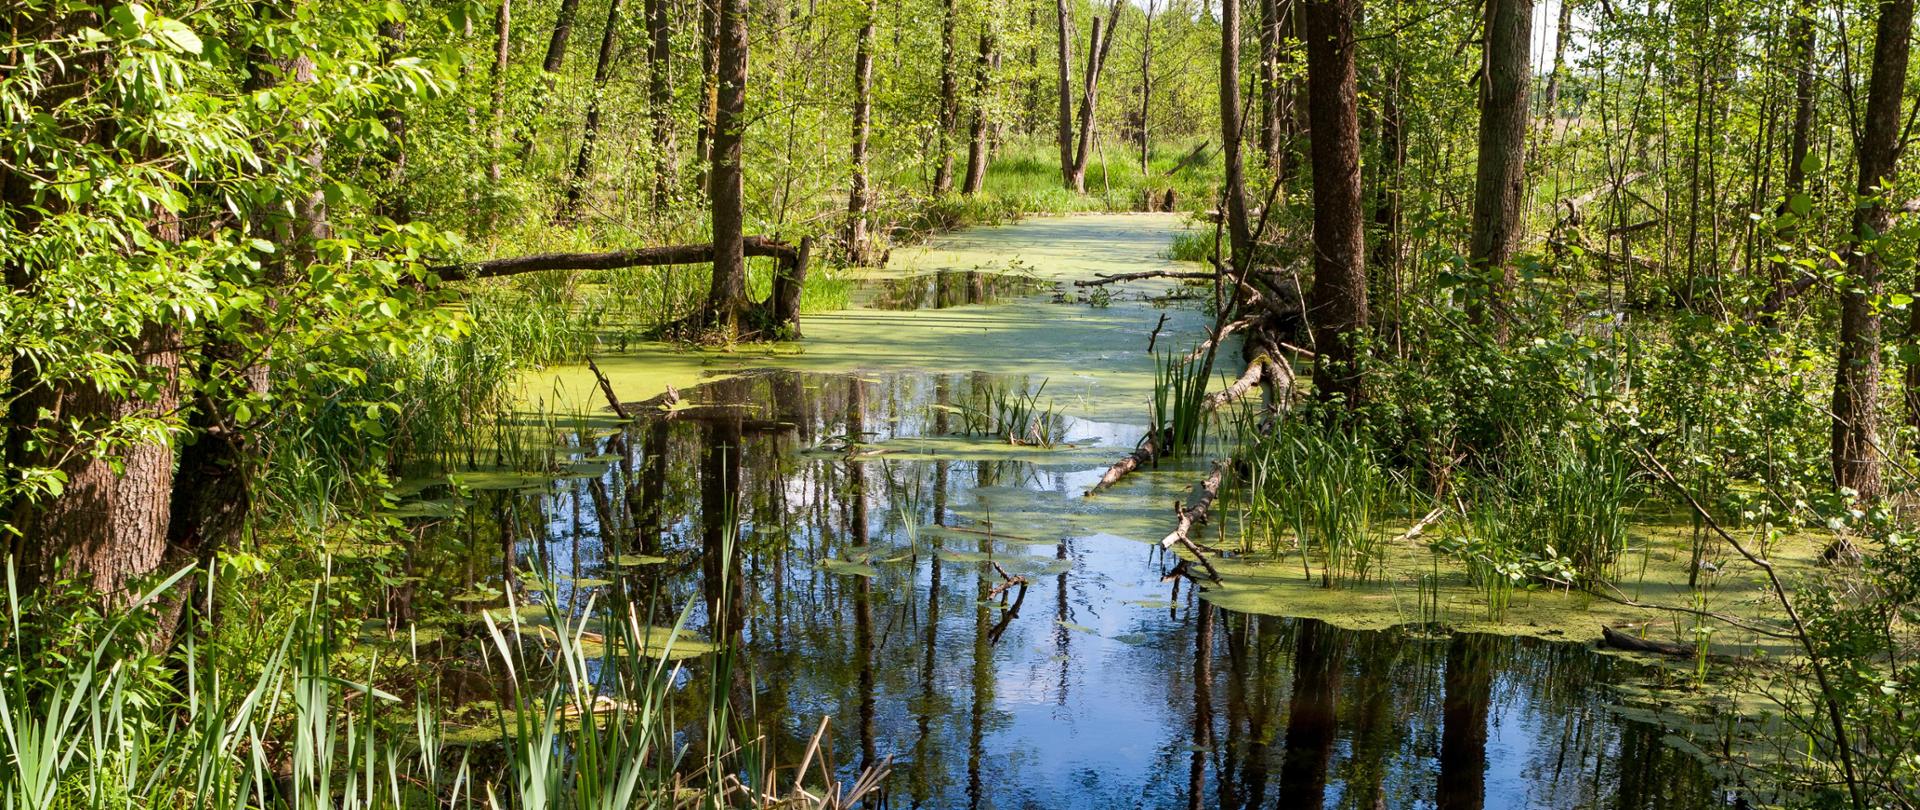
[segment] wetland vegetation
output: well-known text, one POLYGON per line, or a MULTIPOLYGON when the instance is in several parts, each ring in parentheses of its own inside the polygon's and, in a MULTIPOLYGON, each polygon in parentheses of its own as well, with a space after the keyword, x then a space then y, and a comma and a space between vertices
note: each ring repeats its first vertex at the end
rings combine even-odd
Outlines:
POLYGON ((0 343, 8 359, 0 488, 0 801, 7 810, 86 808, 1415 808, 1920 807, 1920 211, 1903 168, 1919 105, 1908 88, 1913 0, 1226 0, 274 0, 248 4, 0 0, 0 343))

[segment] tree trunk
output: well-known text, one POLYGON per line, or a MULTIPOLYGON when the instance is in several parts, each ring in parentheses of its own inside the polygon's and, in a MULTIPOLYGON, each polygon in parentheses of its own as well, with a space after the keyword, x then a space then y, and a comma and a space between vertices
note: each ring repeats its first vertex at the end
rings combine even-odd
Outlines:
POLYGON ((606 86, 610 79, 611 64, 618 40, 621 0, 610 0, 607 19, 599 49, 594 76, 594 85, 586 113, 580 148, 569 179, 567 193, 557 218, 561 222, 572 222, 578 218, 583 204, 595 154, 606 86))
MULTIPOLYGON (((267 394, 271 384, 265 354, 216 335, 207 341, 195 373, 201 382, 188 422, 188 440, 179 453, 167 538, 169 567, 208 562, 213 554, 240 541, 249 519, 254 493, 250 435, 260 427, 235 421, 230 400, 267 394)), ((279 247, 278 255, 258 283, 270 299, 316 259, 316 244, 330 234, 323 194, 316 190, 300 193, 283 205, 267 205, 255 216, 279 247)), ((270 62, 266 52, 250 52, 250 77, 244 89, 255 94, 285 81, 307 86, 317 82, 314 60, 305 55, 270 62)), ((313 190, 319 188, 325 165, 322 142, 316 134, 314 145, 303 157, 313 190)), ((291 21, 294 2, 273 10, 291 21)), ((251 329, 263 329, 259 317, 249 317, 251 329)), ((314 122, 301 121, 300 131, 310 133, 314 122)), ((274 145, 261 142, 262 153, 270 152, 274 145)))
MULTIPOLYGON (((382 112, 381 122, 388 132, 388 138, 382 153, 385 177, 375 202, 375 214, 399 223, 411 222, 413 217, 407 185, 407 161, 408 121, 404 99, 395 98, 382 112)), ((383 52, 389 63, 400 55, 404 47, 407 33, 405 22, 388 21, 380 24, 378 30, 383 42, 383 52)))
POLYGON ((716 49, 718 68, 717 104, 712 141, 713 160, 710 169, 714 259, 712 278, 705 313, 707 322, 729 333, 737 333, 749 305, 746 295, 746 268, 744 252, 743 129, 746 125, 745 110, 748 54, 747 0, 722 0, 717 31, 720 36, 716 49))
POLYGON ((556 92, 559 73, 563 66, 568 43, 575 20, 579 0, 561 0, 554 26, 542 64, 544 92, 534 98, 534 109, 525 128, 520 135, 520 157, 523 162, 530 158, 538 135, 539 126, 548 101, 556 92))
POLYGON ((937 127, 937 152, 932 194, 937 197, 945 195, 951 189, 953 162, 950 141, 958 119, 958 81, 956 73, 956 33, 958 13, 955 0, 943 0, 942 45, 942 58, 940 80, 940 94, 937 127))
POLYGON ((1258 145, 1262 156, 1270 162, 1277 152, 1279 140, 1278 123, 1280 112, 1279 82, 1277 78, 1280 44, 1281 0, 1258 0, 1260 14, 1258 38, 1260 53, 1260 62, 1257 70, 1259 99, 1258 145))
MULTIPOLYGON (((511 40, 511 0, 500 0, 495 22, 495 57, 490 74, 491 86, 490 119, 488 138, 489 160, 488 164, 489 194, 497 194, 502 180, 502 153, 505 110, 506 76, 509 60, 511 40)), ((486 217, 489 230, 494 227, 497 215, 496 206, 489 204, 486 217)))
MULTIPOLYGON (((1883 241, 1893 218, 1882 190, 1893 184, 1900 147, 1902 101, 1908 64, 1914 0, 1888 0, 1879 4, 1873 65, 1858 154, 1858 196, 1853 219, 1854 245, 1847 258, 1847 276, 1841 284, 1841 325, 1835 372, 1831 456, 1836 486, 1854 490, 1865 500, 1877 499, 1882 493, 1878 416, 1878 379, 1880 375, 1880 316, 1876 300, 1882 292, 1883 241)), ((1917 373, 1910 365, 1909 378, 1917 373)))
POLYGON ((995 10, 988 8, 988 18, 982 22, 974 85, 974 109, 966 174, 962 190, 964 194, 972 195, 981 192, 988 162, 991 83, 996 37, 992 15, 995 10))
POLYGON ((1150 128, 1153 44, 1152 38, 1154 17, 1156 10, 1156 0, 1147 0, 1144 10, 1145 17, 1141 57, 1141 99, 1139 113, 1139 143, 1140 167, 1143 178, 1149 174, 1150 156, 1150 128))
POLYGON ((862 7, 864 18, 856 42, 854 65, 855 96, 852 117, 852 169, 847 246, 849 261, 858 265, 872 264, 868 217, 871 204, 868 175, 868 144, 871 128, 871 95, 873 64, 873 44, 878 0, 864 0, 862 7))
POLYGON ((1243 174, 1240 69, 1240 10, 1238 0, 1230 0, 1221 6, 1221 32, 1222 42, 1219 69, 1219 114, 1222 126, 1224 174, 1223 196, 1228 222, 1231 262, 1237 277, 1245 278, 1253 264, 1250 252, 1250 229, 1245 201, 1245 182, 1243 174))
POLYGON ((1084 70, 1082 95, 1079 119, 1071 163, 1066 172, 1065 185, 1076 193, 1085 193, 1085 169, 1092 136, 1092 118, 1094 97, 1097 87, 1097 55, 1102 44, 1103 20, 1096 16, 1091 22, 1090 46, 1084 70))
POLYGON ((1505 341, 1511 320, 1511 290, 1515 277, 1509 262, 1519 238, 1525 178, 1524 163, 1528 120, 1532 0, 1486 0, 1486 36, 1480 86, 1481 101, 1476 178, 1469 261, 1486 286, 1484 294, 1469 298, 1469 320, 1477 325, 1490 322, 1496 340, 1505 341))
POLYGON ((1302 0, 1299 6, 1308 63, 1307 88, 1312 170, 1314 275, 1307 313, 1317 354, 1314 384, 1317 395, 1328 401, 1343 400, 1349 408, 1357 406, 1364 397, 1356 343, 1368 322, 1356 91, 1354 17, 1357 0, 1302 0))
POLYGON ((1381 94, 1378 147, 1379 163, 1375 173, 1373 220, 1374 224, 1374 241, 1368 253, 1373 257, 1376 289, 1384 292, 1383 306, 1390 310, 1382 319, 1397 324, 1401 305, 1400 255, 1401 182, 1406 156, 1405 138, 1402 131, 1399 98, 1401 83, 1401 67, 1396 64, 1388 68, 1381 94))
POLYGON ((1543 146, 1552 136, 1559 114, 1559 98, 1562 80, 1565 74, 1565 50, 1570 37, 1573 12, 1579 0, 1560 0, 1552 58, 1545 89, 1543 93, 1540 120, 1540 142, 1543 146))
POLYGON ((1817 42, 1817 31, 1812 16, 1818 12, 1811 7, 1811 0, 1804 0, 1796 7, 1796 16, 1791 37, 1795 67, 1794 111, 1786 156, 1785 187, 1788 196, 1804 192, 1806 184, 1805 162, 1809 151, 1815 108, 1815 81, 1817 42))
POLYGON ((1073 106, 1073 95, 1071 85, 1072 23, 1067 0, 1056 0, 1058 57, 1057 62, 1058 96, 1057 140, 1060 155, 1060 165, 1063 181, 1069 188, 1073 188, 1072 168, 1074 161, 1073 128, 1072 110, 1073 106))
POLYGON ((695 0, 701 9, 702 75, 694 160, 701 164, 700 186, 708 186, 708 173, 713 159, 712 144, 714 123, 717 115, 716 106, 718 102, 718 57, 716 49, 720 35, 718 29, 720 13, 719 5, 727 0, 695 0))
POLYGON ((1105 22, 1105 31, 1100 18, 1095 18, 1092 25, 1087 64, 1084 71, 1084 86, 1080 105, 1077 142, 1072 158, 1072 165, 1066 176, 1066 185, 1077 193, 1085 192, 1085 174, 1093 149, 1092 143, 1096 121, 1099 80, 1114 37, 1114 30, 1125 0, 1116 0, 1105 22))
POLYGON ((651 120, 651 133, 655 154, 652 202, 654 212, 658 214, 666 209, 670 201, 676 172, 676 141, 673 123, 673 90, 671 74, 671 25, 669 15, 670 0, 646 0, 645 12, 647 16, 651 120))

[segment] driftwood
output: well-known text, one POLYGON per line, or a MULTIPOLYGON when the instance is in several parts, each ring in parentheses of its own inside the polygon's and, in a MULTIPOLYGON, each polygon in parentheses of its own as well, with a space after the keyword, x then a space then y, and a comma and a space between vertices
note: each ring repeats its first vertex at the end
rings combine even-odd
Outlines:
POLYGON ((1171 549, 1178 546, 1187 550, 1205 568, 1212 581, 1219 582, 1221 578, 1205 555, 1204 550, 1197 546, 1190 537, 1192 529, 1207 522, 1211 505, 1217 498, 1229 462, 1225 460, 1216 460, 1208 477, 1197 487, 1195 497, 1191 503, 1176 502, 1174 507, 1178 517, 1176 528, 1160 541, 1161 549, 1171 549))
POLYGON ((618 397, 610 381, 590 356, 587 360, 588 368, 596 378, 598 386, 615 414, 623 421, 631 421, 632 415, 618 397))
POLYGON ((1654 653, 1673 656, 1692 657, 1696 654, 1696 646, 1689 644, 1642 638, 1602 625, 1602 646, 1629 651, 1654 653))
MULTIPOLYGON (((709 243, 652 247, 597 253, 545 253, 516 257, 431 267, 427 271, 446 281, 454 281, 509 276, 549 270, 600 270, 633 267, 707 263, 712 261, 713 247, 709 243)), ((750 257, 774 257, 784 265, 800 265, 806 251, 781 241, 764 237, 748 237, 745 241, 745 254, 750 257)))
POLYGON ((1436 506, 1407 530, 1393 540, 1394 544, 1408 542, 1419 538, 1436 523, 1444 517, 1447 509, 1443 506, 1436 506))
POLYGON ((1091 280, 1077 280, 1073 282, 1075 287, 1086 288, 1131 281, 1155 278, 1166 278, 1192 280, 1211 280, 1217 277, 1217 273, 1196 271, 1172 271, 1157 270, 1107 275, 1096 273, 1096 278, 1091 280))

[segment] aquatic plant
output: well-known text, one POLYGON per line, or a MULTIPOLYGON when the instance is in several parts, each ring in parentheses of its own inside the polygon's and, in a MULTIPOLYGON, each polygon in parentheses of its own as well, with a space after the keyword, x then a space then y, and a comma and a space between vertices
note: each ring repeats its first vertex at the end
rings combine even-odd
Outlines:
POLYGON ((970 436, 993 436, 1015 445, 1033 446, 1050 449, 1065 439, 1066 415, 1050 400, 1043 405, 1041 399, 1049 381, 1043 379, 1038 387, 1028 391, 1026 385, 990 380, 975 385, 959 408, 965 433, 970 436))
POLYGON ((705 653, 723 696, 732 649, 694 639, 685 630, 691 606, 670 629, 643 626, 639 611, 615 611, 596 621, 514 601, 479 614, 472 652, 497 682, 501 697, 482 725, 458 729, 435 687, 396 679, 407 691, 381 685, 381 673, 419 672, 417 636, 394 652, 343 643, 326 586, 317 586, 306 608, 243 678, 219 671, 206 648, 191 639, 175 654, 174 687, 144 659, 140 611, 172 596, 193 570, 177 572, 60 654, 67 664, 52 667, 29 658, 21 628, 34 626, 8 563, 6 666, 0 668, 0 728, 10 755, 0 765, 0 802, 9 810, 73 807, 180 806, 217 810, 406 807, 685 807, 758 807, 779 805, 797 783, 774 784, 771 749, 763 738, 741 734, 724 696, 707 709, 705 758, 688 762, 676 695, 689 653, 705 653), (500 767, 479 764, 502 756, 500 767))
POLYGON ((1151 432, 1161 444, 1161 457, 1174 457, 1182 453, 1198 449, 1205 436, 1208 415, 1204 407, 1208 381, 1207 372, 1202 364, 1188 361, 1183 353, 1169 353, 1155 355, 1155 379, 1150 414, 1151 432))
MULTIPOLYGON (((1379 461, 1373 447, 1365 439, 1343 431, 1326 429, 1300 420, 1288 420, 1269 432, 1247 431, 1240 456, 1247 471, 1244 496, 1251 519, 1243 530, 1255 533, 1270 554, 1284 553, 1289 540, 1301 556, 1302 575, 1313 578, 1312 556, 1320 557, 1320 583, 1327 588, 1369 579, 1387 540, 1379 519, 1402 489, 1379 461)), ((1243 539, 1249 546, 1254 538, 1243 539)))

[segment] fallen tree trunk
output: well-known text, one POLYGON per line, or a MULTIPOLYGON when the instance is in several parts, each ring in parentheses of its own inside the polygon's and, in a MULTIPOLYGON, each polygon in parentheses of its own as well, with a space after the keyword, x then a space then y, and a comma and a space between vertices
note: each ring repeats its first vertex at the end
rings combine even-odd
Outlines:
POLYGON ((1194 499, 1189 503, 1174 503, 1178 519, 1175 529, 1159 542, 1163 551, 1178 546, 1187 550, 1207 570, 1208 574, 1215 582, 1220 582, 1221 578, 1204 553, 1190 538, 1192 528, 1207 523, 1211 506, 1217 498, 1229 461, 1223 459, 1214 461, 1210 475, 1197 487, 1194 499))
POLYGON ((1073 286, 1083 288, 1153 278, 1166 278, 1190 280, 1211 280, 1217 278, 1217 273, 1198 271, 1170 271, 1156 270, 1148 271, 1107 275, 1097 274, 1094 280, 1075 280, 1073 286))
POLYGON ((1695 645, 1641 638, 1603 625, 1602 646, 1628 651, 1645 652, 1684 657, 1693 657, 1696 653, 1695 645))
MULTIPOLYGON (((432 267, 427 270, 444 281, 457 281, 508 276, 550 270, 600 270, 633 267, 707 263, 713 260, 712 244, 660 246, 598 253, 549 253, 432 267)), ((789 266, 802 266, 801 257, 807 252, 784 242, 764 237, 750 237, 745 240, 746 256, 772 257, 789 266)))

